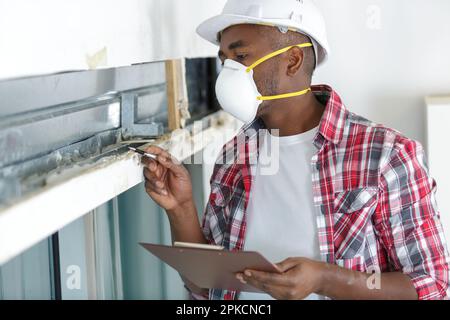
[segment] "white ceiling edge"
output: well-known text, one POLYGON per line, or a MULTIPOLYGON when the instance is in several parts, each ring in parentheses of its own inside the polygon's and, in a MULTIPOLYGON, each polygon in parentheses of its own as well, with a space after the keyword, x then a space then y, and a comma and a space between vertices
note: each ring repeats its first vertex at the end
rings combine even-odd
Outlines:
MULTIPOLYGON (((91 167, 79 171, 67 180, 54 179, 52 184, 21 200, 13 206, 0 210, 0 266, 21 253, 97 207, 142 182, 143 178, 143 168, 136 154, 130 152, 115 158, 104 159, 91 167)), ((217 121, 209 128, 197 132, 195 136, 185 135, 175 136, 176 141, 175 145, 180 145, 180 141, 184 141, 188 145, 184 148, 171 149, 167 139, 156 144, 168 150, 178 159, 185 159, 205 148, 208 144, 216 142, 222 144, 231 139, 240 127, 240 123, 236 119, 221 111, 212 116, 217 121)))
POLYGON ((195 29, 201 22, 214 15, 219 14, 224 5, 225 0, 100 0, 39 0, 0 0, 0 79, 7 79, 69 71, 128 66, 133 64, 179 58, 208 57, 216 56, 218 48, 197 36, 195 29))

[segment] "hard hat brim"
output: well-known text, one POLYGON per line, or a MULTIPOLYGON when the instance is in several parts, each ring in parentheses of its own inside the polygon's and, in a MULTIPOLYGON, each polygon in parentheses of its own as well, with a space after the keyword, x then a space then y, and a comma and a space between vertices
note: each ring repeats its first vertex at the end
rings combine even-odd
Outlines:
MULTIPOLYGON (((220 45, 218 38, 218 34, 224 30, 232 26, 242 24, 252 24, 274 26, 280 26, 292 28, 292 21, 284 19, 264 19, 263 21, 260 19, 247 16, 227 14, 222 14, 213 17, 205 21, 198 26, 196 32, 204 39, 216 45, 220 45)), ((296 30, 306 35, 318 44, 319 48, 319 52, 317 53, 317 65, 323 64, 327 58, 329 50, 327 43, 322 43, 315 38, 308 30, 300 30, 296 30)))

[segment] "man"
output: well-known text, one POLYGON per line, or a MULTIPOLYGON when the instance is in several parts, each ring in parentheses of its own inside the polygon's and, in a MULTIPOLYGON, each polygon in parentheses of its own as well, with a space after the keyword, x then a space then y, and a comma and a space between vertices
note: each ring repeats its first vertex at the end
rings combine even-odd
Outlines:
POLYGON ((325 297, 333 299, 445 299, 449 297, 449 257, 435 200, 436 183, 429 175, 422 146, 394 130, 373 123, 346 110, 338 94, 327 86, 310 86, 314 68, 325 61, 329 51, 322 19, 314 5, 309 0, 229 0, 222 14, 207 21, 197 29, 201 36, 220 45, 219 57, 225 65, 216 87, 218 99, 224 109, 247 123, 235 139, 224 145, 222 156, 238 151, 231 163, 217 162, 211 181, 211 192, 201 228, 197 218, 189 175, 184 167, 171 160, 169 153, 152 146, 147 151, 158 155, 157 161, 148 162, 145 171, 147 193, 169 214, 173 241, 218 244, 229 250, 257 250, 278 264, 283 274, 272 274, 249 269, 235 277, 259 289, 267 295, 241 293, 215 289, 206 292, 185 281, 194 296, 215 299, 319 299, 325 297), (260 158, 255 165, 248 159, 270 147, 264 142, 252 151, 251 142, 262 129, 279 129, 278 135, 266 134, 264 141, 277 141, 280 168, 272 175, 262 175, 260 158))

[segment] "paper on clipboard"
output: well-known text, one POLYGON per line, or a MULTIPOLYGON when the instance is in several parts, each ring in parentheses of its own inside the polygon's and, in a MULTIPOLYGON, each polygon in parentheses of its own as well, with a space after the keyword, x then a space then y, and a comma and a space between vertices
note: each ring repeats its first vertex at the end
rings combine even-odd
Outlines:
POLYGON ((239 272, 249 269, 277 273, 281 272, 274 264, 270 262, 259 253, 247 251, 233 251, 221 250, 216 246, 209 248, 209 245, 202 245, 198 246, 184 243, 171 246, 144 243, 140 243, 144 248, 178 271, 184 277, 200 288, 207 289, 222 289, 245 292, 261 292, 260 290, 249 285, 241 283, 234 275, 239 272))

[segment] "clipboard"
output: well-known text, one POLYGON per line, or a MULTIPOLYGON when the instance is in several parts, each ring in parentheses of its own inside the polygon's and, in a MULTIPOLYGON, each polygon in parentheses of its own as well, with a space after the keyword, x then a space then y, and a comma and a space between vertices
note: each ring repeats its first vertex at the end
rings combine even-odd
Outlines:
POLYGON ((217 250, 221 248, 214 246, 192 244, 195 246, 191 247, 187 244, 176 244, 172 246, 161 245, 145 243, 139 243, 148 251, 175 269, 184 277, 200 288, 205 289, 222 289, 245 292, 261 292, 260 290, 249 285, 241 283, 235 276, 236 273, 249 269, 268 272, 281 273, 277 266, 270 262, 259 253, 250 251, 235 251, 217 250))

